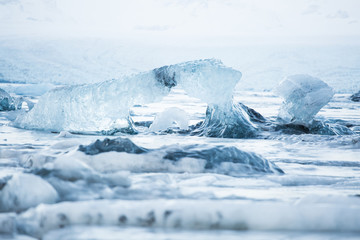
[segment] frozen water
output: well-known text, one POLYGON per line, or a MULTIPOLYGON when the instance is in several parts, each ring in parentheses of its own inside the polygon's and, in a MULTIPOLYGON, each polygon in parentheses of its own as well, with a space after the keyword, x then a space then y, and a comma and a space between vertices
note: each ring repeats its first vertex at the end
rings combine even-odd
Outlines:
MULTIPOLYGON (((102 235, 96 239, 101 239, 108 235, 124 237, 139 235, 129 230, 136 225, 136 230, 151 231, 150 239, 160 236, 177 236, 181 239, 193 235, 200 239, 223 229, 234 229, 229 235, 249 234, 249 238, 260 235, 262 239, 269 236, 291 238, 295 232, 301 237, 327 238, 328 232, 313 233, 317 230, 331 231, 331 237, 357 236, 358 210, 359 162, 359 136, 315 136, 310 134, 288 135, 271 133, 267 138, 249 139, 227 139, 195 137, 172 134, 158 135, 144 133, 132 136, 127 140, 116 138, 105 140, 100 136, 80 135, 72 134, 70 138, 59 137, 55 134, 13 128, 5 125, 0 125, 3 140, 0 151, 0 164, 5 167, 2 171, 24 171, 37 175, 52 185, 59 195, 59 203, 38 206, 20 214, 16 214, 14 223, 20 233, 52 239, 61 235, 77 239, 85 230, 77 231, 73 228, 99 229, 102 235), (234 147, 242 150, 245 157, 249 151, 259 153, 284 171, 286 174, 261 174, 254 172, 250 174, 249 170, 229 160, 237 155, 234 147), (219 165, 215 162, 212 169, 204 166, 217 156, 224 161, 219 165), (116 226, 118 236, 105 226, 116 226), (77 150, 82 143, 88 154, 77 150), (162 231, 175 231, 172 235, 167 232, 154 232, 155 227, 162 231), (130 153, 137 148, 144 149, 138 154, 130 153), (167 155, 175 160, 162 158, 167 155), (244 232, 238 229, 249 229, 244 232)), ((276 118, 276 110, 281 103, 280 99, 269 93, 243 92, 235 95, 235 101, 241 101, 261 112, 262 118, 253 112, 259 118, 250 118, 256 124, 276 118)), ((360 127, 359 104, 349 101, 349 95, 338 95, 319 113, 319 117, 335 120, 341 118, 345 123, 360 127)), ((201 104, 179 102, 190 108, 199 110, 191 119, 204 118, 201 104)), ((243 107, 247 114, 253 111, 243 107)), ((144 110, 154 111, 143 106, 144 110)), ((164 102, 156 104, 159 108, 164 102)))
POLYGON ((209 104, 216 104, 221 105, 232 101, 232 96, 235 85, 241 77, 241 73, 225 66, 218 60, 211 59, 209 60, 201 60, 166 66, 146 72, 118 79, 90 85, 83 85, 59 88, 50 91, 41 97, 36 105, 29 113, 19 116, 15 123, 20 127, 30 129, 36 129, 56 131, 91 132, 108 131, 114 129, 119 129, 131 127, 131 123, 128 118, 129 114, 129 109, 136 104, 142 104, 159 101, 163 96, 167 95, 172 87, 178 85, 182 86, 189 95, 199 98, 209 104))
POLYGON ((93 85, 84 85, 60 88, 50 91, 41 97, 39 101, 31 111, 21 116, 16 120, 16 124, 21 127, 32 129, 38 129, 56 131, 61 131, 84 132, 108 130, 116 128, 125 128, 129 127, 128 119, 129 109, 136 103, 144 103, 159 100, 168 93, 169 89, 156 82, 153 72, 147 72, 117 80, 113 80, 93 85))
POLYGON ((36 206, 41 203, 55 203, 58 199, 58 195, 54 188, 48 183, 41 178, 37 176, 30 174, 26 174, 22 173, 12 175, 8 181, 2 184, 2 188, 0 192, 0 210, 5 212, 10 211, 19 211, 27 209, 36 206))
POLYGON ((226 104, 232 100, 234 89, 236 85, 239 81, 242 75, 241 72, 228 67, 224 66, 220 60, 212 59, 207 60, 201 60, 166 66, 155 70, 156 74, 160 75, 161 77, 165 76, 169 76, 172 81, 176 81, 185 91, 189 96, 197 98, 210 105, 219 105, 226 104))
MULTIPOLYGON (((223 98, 213 85, 204 91, 214 99, 209 99, 196 92, 197 88, 206 87, 206 81, 187 64, 172 65, 153 70, 151 84, 158 84, 162 95, 157 99, 162 102, 136 104, 122 121, 127 127, 135 122, 138 134, 117 133, 123 138, 109 136, 76 134, 72 131, 64 131, 59 134, 12 127, 14 117, 23 111, 0 111, 0 186, 2 192, 12 178, 19 174, 31 175, 50 185, 58 195, 56 202, 45 204, 41 201, 21 210, 8 210, 0 215, 0 239, 31 239, 30 235, 50 239, 193 239, 359 239, 360 136, 360 105, 350 100, 350 95, 359 90, 358 47, 342 46, 282 47, 235 47, 190 49, 165 47, 128 49, 128 45, 116 48, 112 44, 101 50, 95 41, 64 46, 62 41, 53 42, 51 48, 41 42, 36 47, 23 41, 8 41, 7 45, 0 41, 0 87, 16 99, 19 95, 36 103, 41 93, 52 86, 38 85, 39 82, 59 83, 69 89, 72 84, 99 82, 116 77, 121 79, 139 76, 135 75, 120 78, 119 76, 186 60, 214 57, 223 59, 226 64, 242 70, 244 74, 237 88, 233 89, 236 79, 230 76, 232 71, 239 81, 238 71, 223 69, 213 60, 191 62, 203 72, 210 68, 215 77, 218 66, 227 78, 208 79, 217 81, 218 88, 227 87, 223 98), (337 92, 331 101, 320 110, 312 123, 306 126, 294 123, 283 124, 276 119, 282 100, 269 91, 283 76, 305 71, 326 81, 337 92), (156 114, 174 106, 188 112, 191 124, 187 132, 165 131, 150 133, 148 129, 156 114), (210 138, 195 129, 205 129, 214 136, 231 137, 238 133, 240 138, 210 138), (181 81, 181 75, 192 78, 192 82, 181 81), (218 123, 206 128, 201 122, 218 123), (191 135, 197 133, 202 137, 191 135)), ((35 184, 20 184, 21 193, 25 192, 23 186, 29 186, 25 196, 34 196, 35 184)), ((112 81, 83 86, 97 88, 112 81)), ((48 106, 59 107, 54 96, 48 106)), ((102 111, 96 103, 90 108, 102 111)), ((138 89, 142 84, 134 84, 138 89)))
POLYGON ((308 75, 292 75, 285 78, 279 85, 275 90, 277 94, 281 96, 284 100, 283 104, 280 109, 279 116, 281 119, 288 123, 292 123, 301 124, 307 126, 312 120, 314 116, 318 113, 320 109, 324 106, 330 101, 334 94, 333 89, 325 83, 319 79, 308 75))
POLYGON ((189 126, 189 119, 188 114, 183 110, 178 108, 172 107, 174 108, 168 108, 166 109, 162 112, 156 115, 156 116, 153 122, 150 126, 149 130, 154 132, 163 130, 167 130, 168 128, 172 128, 176 127, 182 129, 187 130, 189 126))

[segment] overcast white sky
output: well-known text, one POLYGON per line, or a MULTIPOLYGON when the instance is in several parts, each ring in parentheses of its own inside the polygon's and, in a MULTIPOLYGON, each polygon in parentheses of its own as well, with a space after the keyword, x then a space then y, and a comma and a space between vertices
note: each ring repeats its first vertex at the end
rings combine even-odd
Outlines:
POLYGON ((223 38, 230 37, 239 38, 243 37, 268 38, 281 36, 288 37, 305 37, 360 36, 360 0, 0 0, 0 35, 4 36, 13 35, 38 35, 112 37, 121 38, 125 37, 134 38, 175 38, 179 36, 187 38, 208 37, 223 38))

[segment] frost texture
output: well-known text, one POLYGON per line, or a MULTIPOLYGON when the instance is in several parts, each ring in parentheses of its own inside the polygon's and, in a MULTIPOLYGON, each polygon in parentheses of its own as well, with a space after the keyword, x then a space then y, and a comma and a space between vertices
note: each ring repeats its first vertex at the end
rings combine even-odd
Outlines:
POLYGON ((172 87, 179 85, 191 96, 196 97, 211 105, 223 105, 231 102, 233 90, 235 86, 241 77, 241 73, 233 69, 226 67, 218 60, 211 59, 209 60, 200 60, 161 67, 148 72, 141 73, 119 79, 88 85, 80 85, 55 89, 42 96, 34 108, 26 114, 19 116, 14 124, 23 128, 57 131, 88 132, 109 131, 113 129, 131 128, 131 121, 128 120, 129 110, 134 104, 142 104, 159 101, 163 96, 167 95, 172 87))
POLYGON ((333 89, 324 82, 317 78, 307 75, 293 75, 285 78, 279 85, 275 91, 284 99, 283 105, 280 107, 279 117, 287 123, 292 123, 299 124, 307 126, 312 120, 314 116, 318 113, 320 109, 324 106, 330 101, 334 94, 333 89))

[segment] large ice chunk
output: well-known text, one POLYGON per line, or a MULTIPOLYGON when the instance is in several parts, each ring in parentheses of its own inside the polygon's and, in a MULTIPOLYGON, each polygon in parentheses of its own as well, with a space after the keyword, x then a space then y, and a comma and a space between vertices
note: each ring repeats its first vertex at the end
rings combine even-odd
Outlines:
POLYGON ((280 118, 287 123, 293 123, 307 126, 318 112, 324 106, 330 101, 334 94, 333 89, 320 79, 307 75, 298 74, 286 77, 275 90, 276 93, 281 96, 284 100, 279 112, 279 118, 280 118))
POLYGON ((238 71, 223 65, 221 61, 213 59, 188 62, 167 66, 119 79, 88 85, 81 85, 61 88, 50 91, 41 97, 35 107, 29 113, 19 116, 14 125, 25 128, 58 131, 87 132, 126 128, 130 125, 128 120, 129 110, 134 104, 142 104, 149 103, 161 100, 163 96, 167 95, 172 87, 179 85, 191 96, 199 98, 209 104, 214 104, 221 105, 232 100, 233 89, 241 77, 241 73, 238 71))
POLYGON ((8 111, 20 109, 22 104, 23 100, 22 98, 15 98, 11 97, 9 93, 8 93, 4 90, 0 88, 0 111, 8 111))

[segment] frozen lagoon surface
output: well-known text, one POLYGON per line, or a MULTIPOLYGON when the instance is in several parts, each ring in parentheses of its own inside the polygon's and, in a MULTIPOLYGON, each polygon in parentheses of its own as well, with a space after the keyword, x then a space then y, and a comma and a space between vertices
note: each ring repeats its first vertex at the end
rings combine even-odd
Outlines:
MULTIPOLYGON (((317 76, 330 85, 336 93, 332 100, 314 117, 318 120, 339 123, 350 128, 355 134, 348 135, 293 134, 269 131, 260 137, 237 139, 192 136, 176 131, 153 133, 146 130, 156 115, 170 108, 177 108, 186 112, 190 125, 204 120, 207 104, 194 97, 188 96, 184 90, 176 87, 159 102, 137 105, 131 108, 130 114, 141 133, 134 135, 119 133, 115 136, 73 134, 66 132, 54 133, 12 127, 17 111, 0 112, 0 184, 1 192, 0 237, 6 239, 190 239, 359 239, 360 232, 360 104, 349 100, 351 95, 359 90, 359 65, 348 59, 355 59, 356 51, 347 49, 351 54, 344 63, 335 58, 336 54, 325 63, 321 62, 315 67, 305 61, 311 59, 320 60, 323 53, 321 49, 311 57, 300 48, 289 51, 280 50, 264 57, 277 59, 277 64, 272 61, 273 67, 265 66, 252 67, 236 63, 236 57, 228 58, 225 50, 211 53, 242 72, 243 76, 234 94, 234 102, 240 102, 256 110, 268 119, 275 121, 283 100, 269 90, 286 75, 298 73, 296 69, 317 76), (254 171, 230 163, 205 167, 208 159, 199 157, 199 150, 221 149, 241 149, 241 156, 252 153, 274 164, 285 173, 254 171), (78 150, 80 145, 88 146, 98 140, 119 138, 129 138, 138 148, 152 151, 139 154, 112 151, 91 155, 78 150), (269 81, 264 81, 263 89, 256 89, 257 84, 244 90, 245 83, 258 81, 264 76, 269 76, 269 81), (274 70, 275 65, 281 66, 281 62, 296 58, 293 65, 288 62, 287 68, 274 70), (185 156, 178 162, 163 156, 172 152, 174 158, 185 152, 185 156), (295 72, 288 72, 292 67, 295 72)), ((129 63, 115 55, 106 55, 91 61, 81 55, 68 57, 77 63, 65 61, 66 57, 54 59, 39 50, 48 47, 53 43, 44 44, 31 51, 40 51, 40 60, 25 46, 20 50, 8 42, 2 42, 1 50, 9 58, 1 57, 2 82, 0 86, 13 96, 21 95, 36 103, 43 93, 62 81, 52 77, 55 70, 74 79, 61 85, 70 85, 79 75, 77 83, 84 83, 88 75, 90 82, 105 80, 110 76, 119 77, 118 70, 124 75, 186 60, 183 54, 178 59, 156 55, 156 64, 148 62, 140 63, 127 56, 129 63), (92 67, 94 74, 89 73, 92 61, 115 63, 108 59, 116 60, 120 67, 106 65, 103 72, 92 67), (46 64, 46 70, 42 69, 41 61, 46 64)), ((346 49, 335 47, 333 51, 340 57, 346 49)), ((208 54, 196 53, 189 58, 206 58, 208 54)), ((73 47, 61 45, 64 49, 73 47)))

